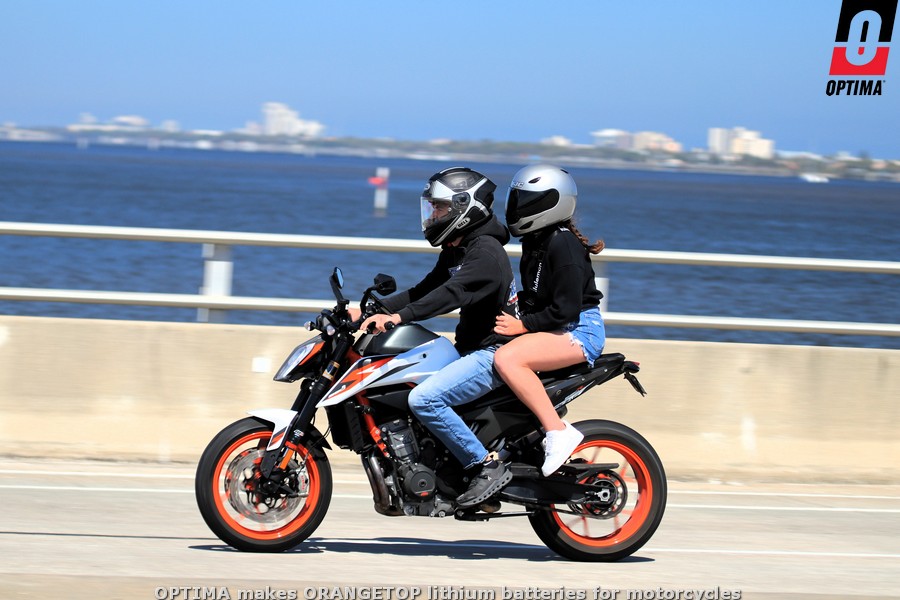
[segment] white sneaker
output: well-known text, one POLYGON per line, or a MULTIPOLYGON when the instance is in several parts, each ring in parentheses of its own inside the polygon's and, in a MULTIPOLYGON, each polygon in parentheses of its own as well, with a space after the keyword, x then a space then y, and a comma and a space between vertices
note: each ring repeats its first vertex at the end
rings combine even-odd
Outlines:
POLYGON ((541 469, 544 476, 548 476, 555 472, 570 456, 583 439, 584 435, 576 429, 569 423, 564 421, 565 429, 548 431, 542 443, 545 451, 545 460, 541 469))

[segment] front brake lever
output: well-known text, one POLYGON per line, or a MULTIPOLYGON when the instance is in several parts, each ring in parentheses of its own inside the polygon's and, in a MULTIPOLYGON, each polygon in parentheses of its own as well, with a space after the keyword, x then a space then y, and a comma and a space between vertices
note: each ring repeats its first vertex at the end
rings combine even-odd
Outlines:
POLYGON ((371 299, 377 310, 385 314, 390 314, 391 312, 386 306, 380 299, 373 295, 371 299))
MULTIPOLYGON (((362 323, 367 319, 370 315, 363 314, 359 319, 350 323, 350 325, 353 331, 360 331, 362 323)), ((371 334, 374 333, 374 323, 370 323, 366 328, 365 333, 371 334)))
MULTIPOLYGON (((371 334, 375 334, 375 324, 370 322, 366 329, 366 333, 371 334)), ((352 323, 351 325, 354 325, 356 330, 358 331, 361 324, 366 318, 362 317, 357 321, 352 323)), ((389 331, 395 327, 395 324, 392 322, 385 322, 385 331, 389 331)))

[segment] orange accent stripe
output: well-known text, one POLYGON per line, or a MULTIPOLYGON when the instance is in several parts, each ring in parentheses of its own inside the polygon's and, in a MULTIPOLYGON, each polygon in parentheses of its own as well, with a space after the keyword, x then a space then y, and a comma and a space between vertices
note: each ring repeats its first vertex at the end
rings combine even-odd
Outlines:
MULTIPOLYGON (((368 428, 369 433, 376 445, 386 458, 390 458, 390 454, 387 450, 386 444, 381 436, 379 427, 375 423, 374 419, 370 413, 364 412, 363 417, 368 428)), ((360 405, 366 408, 371 407, 368 400, 363 394, 358 394, 357 397, 360 405)))
POLYGON ((318 354, 320 350, 324 347, 324 341, 315 344, 312 350, 298 365, 302 365, 318 354))
POLYGON ((276 435, 271 438, 270 443, 276 445, 280 444, 281 441, 286 433, 287 429, 288 428, 285 428, 277 433, 276 435))
POLYGON ((279 466, 279 468, 283 470, 286 469, 295 451, 289 448, 288 448, 285 453, 283 458, 279 466))

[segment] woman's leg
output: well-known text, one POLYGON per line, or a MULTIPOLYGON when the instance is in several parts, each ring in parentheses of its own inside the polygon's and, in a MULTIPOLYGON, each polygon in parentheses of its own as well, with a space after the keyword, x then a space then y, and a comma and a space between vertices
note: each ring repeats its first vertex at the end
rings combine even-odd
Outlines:
POLYGON ((537 417, 546 431, 562 430, 566 426, 559 417, 536 372, 559 369, 586 361, 581 346, 573 343, 569 334, 561 332, 535 332, 519 336, 498 349, 494 357, 494 367, 516 395, 537 417))
POLYGON ((539 332, 522 335, 497 350, 494 360, 494 367, 515 393, 532 411, 539 419, 546 432, 544 442, 544 461, 540 468, 544 476, 550 476, 565 462, 583 439, 583 435, 571 425, 561 420, 535 371, 550 371, 586 361, 582 348, 566 333, 539 332))

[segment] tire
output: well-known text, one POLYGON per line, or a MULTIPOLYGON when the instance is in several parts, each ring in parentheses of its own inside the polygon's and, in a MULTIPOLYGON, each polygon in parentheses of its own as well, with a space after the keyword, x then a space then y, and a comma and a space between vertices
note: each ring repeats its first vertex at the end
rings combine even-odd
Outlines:
POLYGON ((616 488, 616 501, 611 506, 588 503, 577 505, 555 505, 551 508, 540 509, 528 517, 533 529, 546 546, 568 559, 581 561, 606 562, 617 561, 634 553, 650 539, 662 520, 667 498, 667 485, 663 466, 656 452, 640 434, 619 423, 602 420, 591 420, 574 424, 586 436, 570 457, 569 462, 616 463, 620 466, 611 475, 599 475, 582 482, 616 488))
POLYGON ((204 520, 219 539, 238 550, 254 552, 279 552, 292 548, 310 536, 323 520, 330 503, 333 485, 331 467, 323 450, 319 447, 309 448, 300 446, 289 467, 297 476, 297 488, 306 493, 292 499, 283 495, 268 498, 256 492, 255 483, 259 481, 259 464, 272 433, 272 425, 252 417, 235 422, 220 432, 208 445, 200 459, 195 477, 195 493, 199 509, 204 520))

